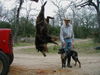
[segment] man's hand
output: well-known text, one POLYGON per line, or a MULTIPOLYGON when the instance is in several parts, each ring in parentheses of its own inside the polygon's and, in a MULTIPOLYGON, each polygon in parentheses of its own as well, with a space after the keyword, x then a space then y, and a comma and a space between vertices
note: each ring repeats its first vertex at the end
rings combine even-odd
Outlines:
POLYGON ((62 47, 65 47, 66 45, 65 41, 63 44, 62 42, 62 47))
POLYGON ((74 41, 72 41, 72 48, 76 48, 74 46, 74 41))

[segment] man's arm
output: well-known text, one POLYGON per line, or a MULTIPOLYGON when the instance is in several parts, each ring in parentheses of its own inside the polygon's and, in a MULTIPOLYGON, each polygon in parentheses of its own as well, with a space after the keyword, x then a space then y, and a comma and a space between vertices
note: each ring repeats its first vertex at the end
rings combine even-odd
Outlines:
POLYGON ((74 36, 73 25, 72 28, 72 46, 74 49, 74 36))
POLYGON ((62 43, 65 43, 63 35, 63 27, 61 27, 60 30, 60 39, 62 43))
POLYGON ((72 32, 72 37, 71 35, 73 41, 74 39, 74 35, 73 26, 71 24, 72 32))

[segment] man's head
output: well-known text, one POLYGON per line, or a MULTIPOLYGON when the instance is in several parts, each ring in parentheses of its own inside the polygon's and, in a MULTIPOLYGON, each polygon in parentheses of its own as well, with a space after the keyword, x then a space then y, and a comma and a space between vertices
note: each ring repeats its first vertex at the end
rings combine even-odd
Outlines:
POLYGON ((38 2, 40 0, 30 0, 33 1, 38 2))
POLYGON ((64 19, 65 26, 66 25, 69 23, 70 23, 70 19, 64 19))

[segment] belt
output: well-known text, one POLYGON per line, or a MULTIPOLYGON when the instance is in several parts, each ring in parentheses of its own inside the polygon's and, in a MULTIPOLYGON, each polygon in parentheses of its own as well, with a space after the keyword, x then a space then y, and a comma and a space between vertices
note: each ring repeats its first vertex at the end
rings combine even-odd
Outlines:
POLYGON ((71 39, 71 37, 66 37, 68 38, 63 38, 66 39, 71 39))

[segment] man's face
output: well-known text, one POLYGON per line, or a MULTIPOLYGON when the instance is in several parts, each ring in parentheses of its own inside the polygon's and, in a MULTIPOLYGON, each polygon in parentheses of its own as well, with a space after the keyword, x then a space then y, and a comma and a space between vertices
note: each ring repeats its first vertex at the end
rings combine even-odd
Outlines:
POLYGON ((66 26, 70 21, 64 20, 66 26))

